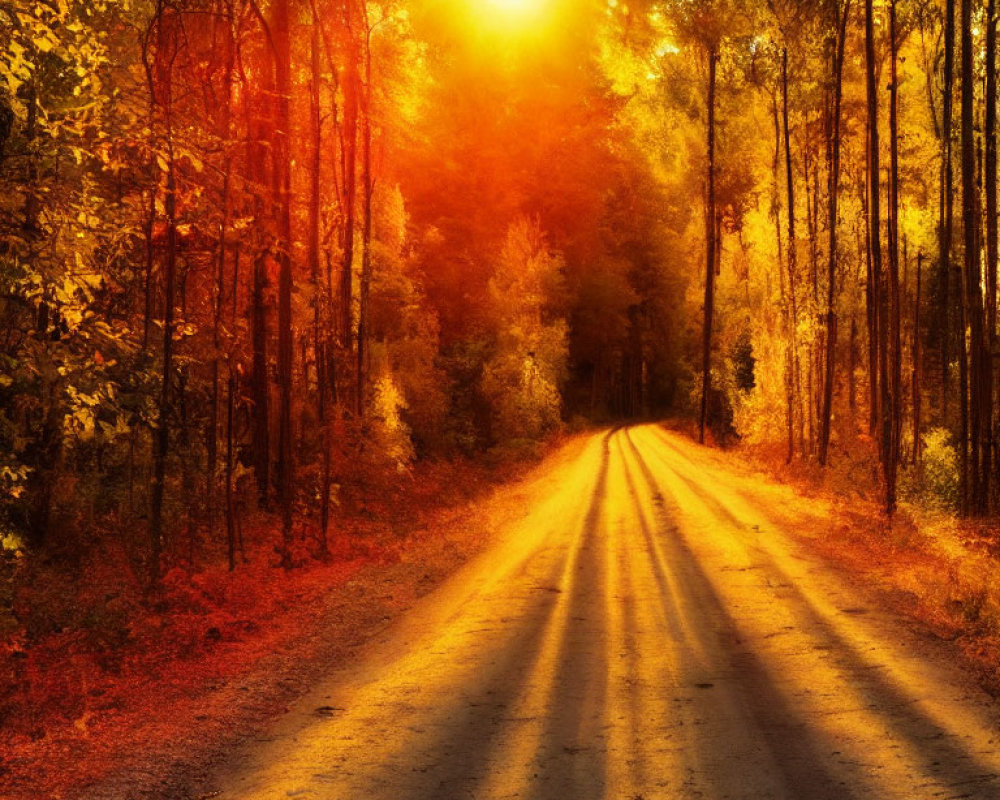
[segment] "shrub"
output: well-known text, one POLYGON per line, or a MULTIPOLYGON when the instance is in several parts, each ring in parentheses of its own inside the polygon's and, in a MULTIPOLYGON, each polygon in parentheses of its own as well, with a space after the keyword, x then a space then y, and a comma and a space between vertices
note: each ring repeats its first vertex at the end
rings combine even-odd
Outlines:
POLYGON ((923 452, 921 473, 917 481, 917 494, 920 502, 927 507, 939 510, 954 510, 958 508, 960 497, 960 473, 957 453, 951 439, 951 435, 945 428, 933 428, 923 435, 923 452))

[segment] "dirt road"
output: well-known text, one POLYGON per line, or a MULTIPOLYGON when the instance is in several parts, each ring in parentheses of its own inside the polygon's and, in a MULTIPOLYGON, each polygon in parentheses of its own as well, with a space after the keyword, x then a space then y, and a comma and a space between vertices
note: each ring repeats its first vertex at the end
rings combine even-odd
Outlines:
POLYGON ((216 786, 226 800, 285 798, 369 798, 391 800, 459 798, 643 798, 792 798, 805 800, 881 798, 1000 798, 1000 716, 996 705, 947 660, 941 649, 865 599, 867 595, 805 553, 776 520, 778 506, 802 502, 789 489, 761 486, 728 471, 704 450, 653 425, 595 435, 572 457, 556 464, 525 500, 522 517, 499 534, 496 544, 418 605, 352 665, 307 696, 265 739, 251 744, 217 775, 216 786))

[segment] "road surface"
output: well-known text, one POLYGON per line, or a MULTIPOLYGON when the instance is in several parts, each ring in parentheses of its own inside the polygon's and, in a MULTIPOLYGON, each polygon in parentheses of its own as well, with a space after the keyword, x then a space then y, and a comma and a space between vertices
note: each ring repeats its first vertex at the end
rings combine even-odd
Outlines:
POLYGON ((996 705, 930 644, 800 548, 775 519, 776 504, 797 502, 792 491, 759 487, 728 472, 716 456, 650 424, 595 435, 553 466, 524 494, 519 518, 499 532, 493 545, 381 635, 380 640, 290 711, 264 739, 250 744, 217 774, 216 785, 225 800, 311 799, 442 800, 449 798, 543 798, 555 800, 687 798, 786 798, 797 800, 1000 798, 1000 721, 996 705))

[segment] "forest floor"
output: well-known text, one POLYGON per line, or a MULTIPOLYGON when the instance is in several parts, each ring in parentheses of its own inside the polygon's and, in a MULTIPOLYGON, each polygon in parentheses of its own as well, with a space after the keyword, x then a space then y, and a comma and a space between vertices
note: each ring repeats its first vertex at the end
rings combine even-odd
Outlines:
MULTIPOLYGON (((226 569, 223 551, 203 555, 198 569, 173 568, 165 577, 162 595, 155 604, 136 602, 135 582, 119 553, 93 552, 83 564, 39 567, 20 601, 40 604, 32 615, 43 620, 74 619, 74 625, 34 634, 20 629, 0 643, 0 796, 3 800, 79 798, 174 800, 193 797, 207 769, 238 741, 252 735, 325 674, 351 659, 354 651, 481 548, 486 543, 484 527, 470 523, 470 515, 481 513, 495 487, 521 475, 531 464, 507 460, 489 465, 461 461, 419 464, 411 475, 385 476, 374 485, 346 487, 330 536, 332 557, 327 563, 303 558, 301 566, 286 573, 276 567, 276 523, 265 515, 243 522, 248 554, 233 574, 226 569)), ((306 541, 296 542, 301 554, 310 547, 306 541)))

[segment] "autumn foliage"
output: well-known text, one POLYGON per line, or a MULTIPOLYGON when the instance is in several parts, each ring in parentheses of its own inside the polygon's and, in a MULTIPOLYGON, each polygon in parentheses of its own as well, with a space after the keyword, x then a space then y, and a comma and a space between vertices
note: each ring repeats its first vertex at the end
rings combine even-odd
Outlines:
POLYGON ((988 516, 1000 506, 996 466, 996 9, 993 0, 780 1, 722 0, 504 2, 500 0, 0 0, 0 539, 0 631, 21 651, 67 633, 43 621, 128 639, 131 620, 219 570, 240 573, 248 553, 272 568, 331 563, 355 546, 347 532, 389 491, 418 483, 424 470, 523 459, 567 426, 672 413, 696 419, 706 440, 748 443, 806 470, 829 470, 880 497, 888 512, 905 503, 988 516), (93 617, 68 613, 82 596, 93 617), (82 579, 63 595, 63 575, 82 579))

